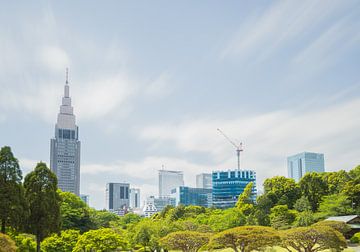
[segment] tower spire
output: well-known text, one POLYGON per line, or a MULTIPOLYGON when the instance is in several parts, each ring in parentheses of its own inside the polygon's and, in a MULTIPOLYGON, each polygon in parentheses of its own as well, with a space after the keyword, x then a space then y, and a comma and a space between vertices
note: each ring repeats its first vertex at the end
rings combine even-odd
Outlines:
POLYGON ((68 68, 66 68, 66 80, 64 90, 64 97, 69 97, 69 92, 68 77, 68 68))
POLYGON ((66 68, 66 84, 68 84, 68 68, 66 68))

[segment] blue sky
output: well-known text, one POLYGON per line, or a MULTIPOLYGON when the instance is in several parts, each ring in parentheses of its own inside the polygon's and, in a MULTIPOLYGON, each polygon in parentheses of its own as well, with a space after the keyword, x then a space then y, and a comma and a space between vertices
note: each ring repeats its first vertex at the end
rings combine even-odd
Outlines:
POLYGON ((360 1, 105 1, 71 1, 3 2, 0 12, 0 145, 11 145, 25 173, 31 170, 39 160, 49 163, 49 148, 60 103, 65 79, 65 68, 70 67, 70 90, 82 142, 81 171, 81 193, 90 194, 90 204, 97 208, 105 207, 105 182, 128 182, 142 190, 142 201, 147 195, 157 194, 157 171, 163 164, 166 169, 184 170, 186 184, 194 186, 196 174, 221 169, 231 169, 236 167, 235 151, 215 129, 220 128, 232 138, 243 141, 245 149, 242 156, 242 167, 257 170, 259 188, 265 178, 276 175, 286 175, 286 157, 297 152, 310 151, 325 153, 326 170, 331 171, 342 169, 348 170, 360 163, 360 1))

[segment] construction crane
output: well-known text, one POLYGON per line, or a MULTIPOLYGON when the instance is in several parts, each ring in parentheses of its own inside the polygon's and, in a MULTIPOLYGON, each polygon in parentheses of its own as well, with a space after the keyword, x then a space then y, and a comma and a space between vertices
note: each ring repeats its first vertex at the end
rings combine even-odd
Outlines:
POLYGON ((240 170, 240 152, 244 151, 243 150, 242 142, 241 142, 238 144, 237 144, 228 137, 223 131, 218 128, 217 129, 231 144, 236 148, 237 160, 238 170, 240 170))

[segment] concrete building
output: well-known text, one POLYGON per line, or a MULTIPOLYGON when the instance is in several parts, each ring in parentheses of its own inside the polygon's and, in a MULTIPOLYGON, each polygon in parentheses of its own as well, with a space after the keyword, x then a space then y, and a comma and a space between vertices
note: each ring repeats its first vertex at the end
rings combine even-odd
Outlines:
POLYGON ((146 202, 144 206, 143 211, 144 216, 148 218, 152 216, 154 214, 158 212, 158 211, 154 205, 154 204, 150 202, 146 202))
POLYGON ((89 195, 81 194, 80 193, 80 197, 89 207, 89 195))
POLYGON ((75 117, 71 103, 71 99, 69 93, 68 77, 66 77, 66 81, 64 89, 64 95, 62 99, 62 103, 60 107, 60 111, 57 118, 57 122, 55 126, 55 138, 51 139, 50 154, 50 168, 57 175, 58 181, 58 186, 62 191, 71 192, 79 196, 80 194, 80 152, 79 129, 75 122, 75 117))
POLYGON ((130 208, 135 209, 140 208, 140 189, 134 188, 130 188, 130 208))
POLYGON ((212 189, 198 188, 193 188, 185 186, 181 186, 174 189, 172 189, 172 192, 171 197, 175 199, 175 205, 177 206, 180 204, 187 206, 190 205, 206 207, 211 207, 212 205, 212 189))
POLYGON ((201 173, 196 176, 196 186, 197 188, 212 189, 212 174, 208 173, 201 173))
POLYGON ((107 183, 106 188, 106 206, 107 210, 112 211, 124 210, 128 209, 130 204, 129 195, 129 187, 130 187, 129 183, 107 183))
POLYGON ((256 186, 256 172, 251 170, 230 170, 226 171, 212 171, 212 186, 213 184, 212 193, 212 203, 214 207, 219 208, 227 208, 234 207, 237 201, 238 197, 244 190, 247 184, 251 182, 255 182, 252 189, 252 200, 255 201, 257 193, 256 186))
POLYGON ((175 199, 171 197, 159 197, 151 196, 146 199, 146 203, 150 203, 150 204, 154 205, 157 211, 160 212, 168 205, 175 206, 175 199))
POLYGON ((318 153, 304 152, 291 156, 290 155, 287 159, 288 177, 291 178, 295 179, 297 183, 306 173, 311 172, 323 172, 325 171, 324 164, 324 154, 318 153))
POLYGON ((177 187, 185 185, 184 184, 184 180, 182 171, 159 170, 159 197, 166 197, 170 196, 171 192, 171 190, 177 187))

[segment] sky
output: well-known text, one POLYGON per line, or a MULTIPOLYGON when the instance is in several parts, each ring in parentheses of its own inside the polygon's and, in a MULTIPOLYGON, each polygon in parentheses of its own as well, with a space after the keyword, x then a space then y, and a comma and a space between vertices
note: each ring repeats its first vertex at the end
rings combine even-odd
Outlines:
POLYGON ((24 175, 33 169, 38 161, 50 162, 50 139, 54 137, 54 129, 65 82, 65 68, 69 67, 70 92, 79 129, 81 144, 81 193, 90 195, 90 205, 98 209, 105 208, 105 188, 107 182, 129 182, 133 188, 141 188, 141 202, 148 196, 158 194, 158 171, 163 165, 167 170, 184 170, 186 186, 195 186, 195 174, 220 170, 236 169, 236 151, 216 129, 221 128, 234 141, 243 142, 244 150, 241 154, 241 168, 257 171, 257 186, 261 192, 264 179, 278 175, 287 175, 286 156, 305 151, 325 153, 325 171, 349 170, 360 163, 360 1, 341 1, 210 1, 81 1, 2 1, 0 14, 0 146, 9 145, 19 160, 24 175))

